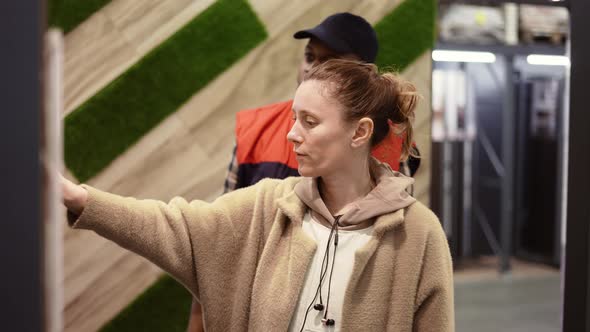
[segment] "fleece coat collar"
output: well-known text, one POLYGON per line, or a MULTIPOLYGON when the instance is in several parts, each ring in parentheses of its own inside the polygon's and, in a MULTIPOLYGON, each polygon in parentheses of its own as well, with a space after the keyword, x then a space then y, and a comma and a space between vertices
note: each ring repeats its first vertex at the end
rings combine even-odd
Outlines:
MULTIPOLYGON (((374 158, 370 159, 370 171, 372 176, 376 182, 376 186, 364 197, 350 204, 349 207, 339 220, 340 229, 345 230, 350 230, 366 228, 374 223, 376 217, 397 211, 410 205, 416 201, 406 190, 414 183, 414 179, 394 171, 386 164, 380 162, 374 158)), ((334 216, 330 213, 323 200, 318 188, 319 178, 312 178, 304 177, 295 185, 294 192, 301 201, 310 209, 320 216, 320 222, 325 223, 329 228, 334 222, 334 216)))

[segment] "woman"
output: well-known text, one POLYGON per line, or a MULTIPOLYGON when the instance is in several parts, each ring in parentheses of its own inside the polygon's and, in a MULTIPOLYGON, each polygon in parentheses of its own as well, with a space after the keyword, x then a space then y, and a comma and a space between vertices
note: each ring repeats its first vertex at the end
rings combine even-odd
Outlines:
POLYGON ((294 124, 288 135, 297 155, 300 176, 283 180, 265 180, 256 185, 227 194, 210 203, 175 198, 169 203, 120 197, 86 186, 78 186, 63 179, 64 201, 70 212, 69 221, 73 228, 89 229, 152 261, 181 282, 203 304, 205 328, 212 331, 448 331, 454 330, 452 274, 452 265, 445 235, 435 215, 405 192, 413 181, 370 157, 371 147, 377 144, 393 129, 404 133, 403 156, 408 157, 412 140, 412 120, 417 97, 413 86, 390 73, 379 74, 375 66, 348 60, 331 60, 312 69, 296 91, 293 107, 294 124))

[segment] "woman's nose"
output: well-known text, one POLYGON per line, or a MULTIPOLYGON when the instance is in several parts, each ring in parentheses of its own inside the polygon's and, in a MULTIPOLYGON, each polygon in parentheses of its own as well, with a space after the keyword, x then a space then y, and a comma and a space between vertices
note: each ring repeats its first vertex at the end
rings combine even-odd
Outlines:
POLYGON ((302 137, 298 134, 296 129, 297 123, 296 121, 287 135, 287 140, 293 143, 301 143, 302 141, 302 137))

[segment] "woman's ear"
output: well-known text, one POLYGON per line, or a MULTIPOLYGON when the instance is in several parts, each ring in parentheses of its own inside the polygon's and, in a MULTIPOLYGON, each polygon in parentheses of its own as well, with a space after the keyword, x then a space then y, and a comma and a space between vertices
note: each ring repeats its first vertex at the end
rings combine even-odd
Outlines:
POLYGON ((364 117, 358 121, 352 140, 352 147, 359 147, 369 143, 373 133, 374 125, 373 121, 369 117, 364 117))

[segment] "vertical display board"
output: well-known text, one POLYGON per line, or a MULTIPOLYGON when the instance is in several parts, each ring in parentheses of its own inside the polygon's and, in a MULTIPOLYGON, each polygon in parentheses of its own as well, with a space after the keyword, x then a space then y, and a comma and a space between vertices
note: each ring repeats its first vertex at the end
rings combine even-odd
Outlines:
POLYGON ((47 32, 45 36, 44 65, 45 65, 44 92, 45 101, 42 114, 42 123, 41 160, 43 169, 42 207, 44 244, 43 259, 44 292, 45 332, 63 331, 63 320, 62 316, 63 308, 63 233, 65 210, 62 204, 60 186, 58 174, 63 172, 63 141, 61 116, 63 108, 63 58, 64 51, 63 36, 60 30, 52 29, 47 32))

